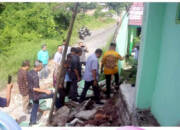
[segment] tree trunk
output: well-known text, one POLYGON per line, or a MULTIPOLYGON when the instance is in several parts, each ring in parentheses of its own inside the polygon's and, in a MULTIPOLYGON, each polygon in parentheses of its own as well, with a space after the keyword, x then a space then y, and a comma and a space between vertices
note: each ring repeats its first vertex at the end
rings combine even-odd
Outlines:
POLYGON ((59 86, 61 86, 61 88, 64 81, 65 74, 64 69, 65 71, 64 64, 65 60, 67 51, 69 44, 72 32, 73 27, 77 13, 77 9, 79 4, 77 3, 76 2, 73 12, 71 22, 69 27, 68 36, 67 34, 66 44, 63 52, 61 64, 59 68, 58 69, 57 78, 57 82, 55 92, 53 99, 53 101, 50 112, 48 120, 49 125, 50 124, 52 120, 53 110, 54 112, 54 107, 56 99, 57 93, 59 86))

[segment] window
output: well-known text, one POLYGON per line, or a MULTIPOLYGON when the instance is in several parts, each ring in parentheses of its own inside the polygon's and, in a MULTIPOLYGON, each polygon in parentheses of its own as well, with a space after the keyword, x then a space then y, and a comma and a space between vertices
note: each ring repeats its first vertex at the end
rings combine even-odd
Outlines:
POLYGON ((176 19, 176 24, 180 24, 180 4, 179 2, 177 6, 176 19))

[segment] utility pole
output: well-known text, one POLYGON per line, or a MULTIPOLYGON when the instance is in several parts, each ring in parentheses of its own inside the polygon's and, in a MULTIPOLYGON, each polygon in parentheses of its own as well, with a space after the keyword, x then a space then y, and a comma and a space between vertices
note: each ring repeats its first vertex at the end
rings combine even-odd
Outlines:
POLYGON ((50 112, 48 120, 48 124, 50 124, 51 123, 53 114, 54 108, 55 103, 58 89, 59 86, 63 84, 65 73, 63 72, 64 70, 64 64, 66 56, 67 51, 69 44, 72 32, 73 27, 77 13, 77 11, 79 3, 75 3, 74 9, 73 11, 72 18, 70 23, 69 30, 67 35, 65 49, 64 47, 62 58, 61 64, 59 68, 58 69, 57 78, 57 82, 55 90, 55 95, 54 93, 53 101, 52 103, 50 112))

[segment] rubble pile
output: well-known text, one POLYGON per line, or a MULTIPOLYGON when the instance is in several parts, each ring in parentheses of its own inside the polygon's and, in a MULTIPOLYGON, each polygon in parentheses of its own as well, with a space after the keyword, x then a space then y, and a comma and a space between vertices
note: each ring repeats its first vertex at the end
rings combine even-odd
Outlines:
POLYGON ((136 110, 133 115, 133 125, 138 126, 160 126, 160 125, 151 113, 150 110, 136 110))
POLYGON ((94 117, 94 118, 88 121, 87 122, 88 125, 93 126, 118 126, 131 125, 131 117, 128 111, 126 103, 125 103, 122 95, 120 91, 119 93, 115 94, 112 98, 108 100, 106 104, 101 108, 99 108, 94 117))
POLYGON ((92 99, 87 100, 80 104, 74 102, 70 102, 66 103, 66 105, 58 110, 54 115, 53 121, 52 121, 51 125, 54 126, 118 126, 131 125, 131 117, 128 111, 127 106, 120 91, 119 92, 113 95, 113 97, 107 100, 103 99, 102 101, 106 104, 102 105, 96 105, 92 99))

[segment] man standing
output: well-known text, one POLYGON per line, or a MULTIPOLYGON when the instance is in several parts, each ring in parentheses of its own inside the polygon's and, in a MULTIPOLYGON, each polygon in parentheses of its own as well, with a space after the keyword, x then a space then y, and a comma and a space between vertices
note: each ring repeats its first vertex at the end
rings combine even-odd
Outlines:
POLYGON ((8 84, 7 87, 7 93, 6 98, 0 97, 0 107, 8 107, 10 103, 11 99, 11 91, 13 87, 13 86, 12 82, 11 84, 8 84))
MULTIPOLYGON (((63 51, 64 51, 66 44, 66 40, 63 40, 63 44, 62 47, 63 51)), ((69 46, 68 46, 67 53, 68 55, 71 51, 71 47, 69 46)))
POLYGON ((62 57, 62 53, 63 49, 61 45, 58 45, 57 51, 54 56, 54 59, 53 60, 56 65, 60 65, 62 57))
POLYGON ((135 60, 135 64, 137 64, 139 55, 139 45, 136 45, 132 51, 134 54, 135 55, 133 55, 135 60))
POLYGON ((84 78, 85 82, 85 86, 82 93, 80 98, 80 102, 84 101, 84 100, 86 96, 86 94, 90 86, 92 86, 94 92, 95 100, 97 104, 104 104, 100 102, 100 94, 98 86, 99 70, 99 65, 98 60, 101 56, 102 54, 102 50, 100 49, 96 49, 95 53, 91 55, 88 57, 85 69, 84 78))
POLYGON ((71 70, 72 55, 75 55, 76 51, 76 49, 77 48, 73 47, 72 46, 71 51, 67 56, 67 60, 66 58, 64 66, 66 70, 65 78, 66 86, 66 87, 65 91, 67 96, 69 97, 70 92, 70 88, 72 84, 72 79, 70 78, 71 70))
POLYGON ((82 55, 80 57, 81 66, 86 64, 86 54, 88 51, 87 47, 82 43, 84 42, 79 42, 79 46, 82 50, 82 55))
POLYGON ((40 79, 47 78, 48 76, 48 70, 47 66, 49 58, 49 54, 48 53, 46 44, 43 44, 42 47, 42 51, 41 49, 38 53, 38 60, 42 62, 43 66, 43 68, 40 73, 40 79))
POLYGON ((62 46, 60 45, 58 45, 57 51, 54 56, 54 59, 53 60, 55 65, 53 75, 53 84, 55 88, 56 80, 57 76, 58 68, 60 65, 62 58, 62 46))
POLYGON ((104 68, 104 72, 106 80, 106 84, 107 92, 106 90, 107 98, 110 98, 111 88, 111 78, 113 74, 115 76, 116 90, 119 90, 119 81, 118 66, 118 60, 123 60, 124 58, 125 57, 121 57, 115 50, 116 49, 116 45, 115 43, 111 43, 110 46, 109 51, 106 52, 103 57, 102 61, 102 65, 101 72, 103 72, 103 68, 104 68))
POLYGON ((76 48, 75 50, 75 54, 72 54, 71 64, 70 69, 71 67, 70 75, 69 75, 72 81, 72 87, 70 89, 70 98, 74 101, 78 101, 77 96, 78 98, 78 94, 77 90, 78 86, 77 84, 81 79, 81 70, 80 59, 79 57, 81 56, 82 52, 81 48, 76 48))
POLYGON ((40 89, 39 85, 39 81, 38 72, 41 71, 42 67, 43 67, 41 61, 35 61, 34 67, 33 70, 32 70, 27 73, 27 77, 29 92, 30 99, 34 100, 33 101, 33 103, 30 119, 30 125, 36 124, 37 114, 39 106, 39 99, 43 99, 52 98, 53 96, 52 92, 49 90, 40 89))
POLYGON ((28 60, 25 60, 22 64, 22 65, 18 72, 18 76, 17 79, 20 93, 22 96, 23 107, 23 111, 26 113, 28 113, 29 99, 29 91, 27 81, 27 71, 29 70, 30 64, 28 60))

